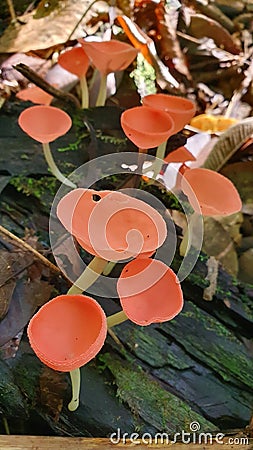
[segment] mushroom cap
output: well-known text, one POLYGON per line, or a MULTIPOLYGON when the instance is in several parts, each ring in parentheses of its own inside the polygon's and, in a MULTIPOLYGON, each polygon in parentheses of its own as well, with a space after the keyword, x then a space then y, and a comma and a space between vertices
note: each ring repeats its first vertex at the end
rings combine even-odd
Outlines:
POLYGON ((178 96, 169 95, 165 94, 151 94, 142 98, 143 105, 159 109, 164 111, 168 113, 172 118, 174 122, 174 134, 183 129, 186 124, 191 120, 194 115, 196 111, 196 107, 195 103, 188 99, 178 96))
POLYGON ((242 204, 240 197, 235 187, 231 181, 222 175, 209 169, 199 168, 195 168, 186 171, 181 180, 181 188, 185 195, 187 195, 189 202, 195 211, 199 211, 199 207, 202 214, 208 216, 224 215, 224 216, 233 214, 241 210, 242 204))
POLYGON ((37 141, 43 143, 47 143, 51 142, 55 140, 59 137, 67 133, 67 132, 71 127, 72 121, 69 115, 60 109, 52 106, 38 105, 40 106, 33 106, 26 109, 20 114, 18 121, 19 125, 25 133, 37 141))
POLYGON ((90 61, 89 58, 82 47, 75 47, 60 54, 59 58, 58 59, 58 64, 66 70, 76 75, 80 78, 85 76, 89 66, 90 61))
POLYGON ((167 265, 160 261, 153 259, 146 258, 140 259, 138 258, 126 264, 118 280, 117 289, 121 304, 124 312, 131 321, 139 325, 148 325, 152 323, 168 321, 174 318, 183 309, 183 296, 180 284, 175 273, 167 265))
POLYGON ((50 104, 53 98, 53 96, 49 94, 40 88, 36 86, 32 86, 25 89, 23 89, 16 94, 16 97, 24 101, 30 101, 36 104, 46 105, 50 104))
POLYGON ((157 211, 145 202, 129 196, 120 192, 106 191, 96 191, 88 189, 75 189, 63 197, 60 201, 57 207, 57 216, 63 225, 77 240, 82 247, 90 253, 108 260, 117 261, 126 259, 130 257, 135 257, 139 254, 153 254, 156 249, 162 245, 166 238, 167 234, 167 229, 165 221, 157 211))
POLYGON ((183 163, 189 161, 196 161, 196 159, 195 157, 186 147, 182 146, 177 149, 169 153, 164 159, 165 162, 168 163, 181 162, 183 163))
POLYGON ((123 70, 129 66, 133 61, 136 57, 138 52, 134 47, 128 44, 115 40, 96 42, 90 42, 80 39, 79 41, 83 48, 95 67, 104 75, 114 72, 123 70))
POLYGON ((81 295, 61 295, 44 304, 30 321, 27 329, 30 344, 39 359, 45 364, 55 370, 67 372, 75 369, 89 362, 99 352, 103 345, 107 334, 107 326, 106 317, 102 308, 95 300, 87 296, 81 295))
POLYGON ((174 123, 168 114, 160 110, 146 106, 136 106, 138 107, 131 108, 124 111, 121 116, 121 125, 126 135, 135 145, 141 149, 146 149, 155 147, 166 141, 174 132, 174 123))

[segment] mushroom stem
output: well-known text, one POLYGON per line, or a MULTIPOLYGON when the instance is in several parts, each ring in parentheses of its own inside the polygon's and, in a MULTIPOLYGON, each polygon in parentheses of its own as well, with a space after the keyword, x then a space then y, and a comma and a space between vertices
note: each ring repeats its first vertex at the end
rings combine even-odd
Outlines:
POLYGON ((122 323, 127 320, 128 320, 128 318, 123 310, 119 312, 112 315, 107 318, 107 324, 108 328, 110 328, 114 326, 122 323))
POLYGON ((80 78, 80 84, 82 100, 82 108, 84 109, 89 107, 89 94, 87 82, 85 75, 80 78))
POLYGON ((186 257, 192 245, 192 241, 194 234, 196 234, 198 228, 200 223, 200 216, 197 212, 193 212, 193 214, 189 217, 188 226, 185 232, 182 240, 180 246, 179 250, 180 256, 186 257))
POLYGON ((7 0, 7 3, 9 10, 11 18, 11 19, 15 24, 16 20, 17 22, 16 15, 14 7, 13 2, 12 0, 7 0))
POLYGON ((80 378, 81 380, 80 373, 80 369, 78 368, 71 371, 70 370, 70 375, 72 387, 72 398, 69 404, 68 403, 68 408, 70 411, 74 411, 78 408, 79 404, 80 384, 80 378))
POLYGON ((109 261, 105 267, 102 273, 104 276, 108 276, 111 272, 117 263, 112 261, 109 261))
POLYGON ((165 152, 166 152, 167 140, 161 144, 157 147, 156 154, 156 158, 157 158, 154 165, 153 168, 154 172, 153 179, 157 179, 156 178, 160 171, 164 162, 165 152), (157 160, 158 158, 160 161, 157 160))
POLYGON ((104 106, 105 104, 106 98, 107 80, 107 75, 101 74, 100 86, 99 89, 98 96, 96 102, 96 106, 104 106))
POLYGON ((70 294, 80 294, 84 291, 88 289, 98 278, 103 272, 105 268, 108 263, 109 262, 99 257, 94 257, 92 261, 89 264, 84 271, 68 291, 67 293, 70 294))
POLYGON ((54 161, 50 148, 49 143, 42 143, 44 154, 45 158, 50 169, 53 175, 62 183, 70 187, 74 188, 78 187, 77 186, 65 177, 59 170, 54 161))

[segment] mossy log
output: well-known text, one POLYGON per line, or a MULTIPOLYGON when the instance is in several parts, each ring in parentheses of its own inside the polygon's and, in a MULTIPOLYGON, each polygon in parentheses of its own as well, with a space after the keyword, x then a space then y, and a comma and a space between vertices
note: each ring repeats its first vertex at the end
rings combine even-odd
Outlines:
MULTIPOLYGON (((6 433, 7 422, 11 434, 32 434, 68 436, 106 437, 120 428, 122 434, 137 431, 154 433, 163 431, 169 433, 189 429, 191 421, 199 422, 201 431, 209 431, 244 428, 249 422, 253 405, 252 382, 253 363, 252 358, 253 310, 252 306, 253 288, 239 283, 220 268, 216 291, 212 301, 203 301, 203 290, 209 283, 206 279, 208 258, 201 254, 195 267, 182 285, 185 299, 185 307, 178 317, 167 323, 141 327, 128 322, 114 328, 118 343, 109 335, 99 356, 82 369, 81 404, 76 412, 69 412, 67 408, 71 393, 68 374, 54 372, 42 365, 32 351, 24 334, 15 358, 10 358, 0 362, 0 411, 4 420, 0 421, 0 433, 6 433)), ((0 215, 1 223, 22 237, 25 225, 37 231, 44 244, 48 238, 48 228, 49 201, 43 200, 16 190, 17 186, 8 185, 10 177, 18 174, 21 167, 25 176, 36 175, 33 179, 41 175, 48 176, 38 146, 26 142, 20 151, 24 166, 17 156, 16 128, 14 124, 6 135, 2 137, 2 144, 11 142, 11 160, 0 159, 0 165, 3 170, 0 203, 0 215), (34 162, 41 160, 42 167, 34 162)), ((108 315, 120 310, 118 300, 97 298, 108 315)), ((66 292, 66 281, 57 279, 54 285, 59 292, 66 292)), ((180 258, 176 255, 172 266, 176 271, 180 264, 180 258)), ((62 158, 72 158, 67 151, 62 158)), ((18 144, 22 143, 21 134, 19 130, 18 144)))
MULTIPOLYGON (((15 358, 1 362, 0 408, 12 432, 25 432, 32 427, 40 434, 83 436, 108 436, 120 427, 122 433, 130 433, 137 429, 148 433, 165 432, 170 433, 189 428, 191 422, 199 422, 202 431, 213 432, 218 429, 244 428, 249 422, 253 400, 252 389, 252 357, 249 344, 252 331, 252 317, 249 306, 253 291, 245 285, 239 285, 220 268, 217 293, 212 302, 202 301, 203 282, 207 258, 202 254, 190 278, 182 283, 186 301, 182 314, 170 322, 141 328, 128 322, 113 328, 121 343, 119 345, 108 335, 105 347, 98 357, 82 369, 81 406, 72 414, 66 409, 71 394, 68 376, 46 369, 38 360, 24 338, 15 358), (230 298, 230 303, 225 302, 226 298, 230 298)), ((116 301, 99 299, 108 314, 119 308, 116 301)))

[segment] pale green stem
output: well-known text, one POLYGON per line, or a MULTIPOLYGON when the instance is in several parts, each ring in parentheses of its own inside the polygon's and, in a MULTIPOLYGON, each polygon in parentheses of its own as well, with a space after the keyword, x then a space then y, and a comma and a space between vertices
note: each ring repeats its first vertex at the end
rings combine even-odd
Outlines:
POLYGON ((112 261, 109 261, 104 270, 103 269, 103 274, 104 276, 108 276, 111 272, 117 263, 112 261))
POLYGON ((72 387, 72 398, 68 406, 68 408, 70 411, 74 411, 78 408, 79 404, 80 384, 81 377, 80 376, 80 369, 78 368, 71 371, 70 370, 70 375, 72 387))
POLYGON ((13 2, 12 0, 7 0, 7 2, 11 18, 14 23, 18 20, 16 20, 16 15, 14 7, 13 2))
POLYGON ((74 188, 78 187, 77 186, 65 177, 59 170, 55 163, 51 152, 50 147, 48 143, 44 143, 42 144, 45 158, 48 165, 52 173, 59 181, 67 186, 74 188))
POLYGON ((156 158, 157 158, 161 161, 156 160, 155 163, 153 167, 154 173, 153 177, 155 180, 160 171, 164 163, 165 151, 166 153, 167 140, 161 144, 157 147, 156 154, 156 158))
POLYGON ((192 242, 192 238, 194 230, 195 227, 198 222, 199 218, 199 214, 197 212, 193 212, 193 213, 189 218, 187 230, 185 231, 179 250, 180 256, 185 257, 188 253, 191 247, 192 242))
POLYGON ((85 76, 84 76, 80 78, 80 84, 82 100, 82 108, 84 109, 89 107, 89 93, 88 88, 87 81, 85 76))
POLYGON ((96 102, 96 106, 104 106, 105 104, 106 98, 107 80, 107 75, 100 73, 101 79, 100 81, 100 85, 98 95, 96 102))
POLYGON ((81 275, 72 286, 68 291, 67 294, 73 295, 80 294, 84 291, 88 289, 98 278, 102 273, 108 263, 109 262, 99 257, 94 257, 92 261, 89 264, 81 275))
POLYGON ((107 324, 108 328, 110 328, 114 326, 122 323, 127 320, 128 320, 128 318, 124 312, 123 310, 119 312, 112 315, 107 318, 107 324))
MULTIPOLYGON (((67 295, 80 294, 93 284, 103 271, 108 263, 108 261, 98 257, 94 257, 93 259, 72 287, 68 290, 67 295)), ((79 404, 80 382, 80 369, 78 368, 70 372, 72 387, 72 399, 68 406, 69 411, 74 411, 78 408, 79 404)))

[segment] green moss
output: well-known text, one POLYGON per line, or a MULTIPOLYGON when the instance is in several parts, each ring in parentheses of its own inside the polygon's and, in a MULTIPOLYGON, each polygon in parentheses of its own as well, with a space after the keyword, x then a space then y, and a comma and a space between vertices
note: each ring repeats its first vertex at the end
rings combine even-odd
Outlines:
POLYGON ((15 415, 18 416, 26 413, 26 406, 22 396, 21 392, 13 380, 13 375, 10 369, 6 365, 3 361, 0 361, 0 370, 1 374, 0 385, 0 411, 3 411, 6 416, 11 416, 15 415))
POLYGON ((14 372, 14 376, 17 384, 24 395, 28 399, 29 403, 35 404, 36 403, 38 383, 39 381, 39 377, 41 370, 41 365, 35 360, 33 356, 29 355, 24 355, 20 363, 15 367, 14 372))
POLYGON ((43 197, 46 195, 54 196, 57 190, 58 184, 59 184, 58 180, 54 177, 42 177, 38 179, 22 176, 16 176, 11 179, 10 184, 14 186, 17 190, 17 191, 22 193, 28 196, 33 196, 42 201, 43 204, 43 197))
POLYGON ((183 429, 187 430, 191 421, 198 421, 202 429, 210 431, 216 429, 216 427, 191 409, 190 406, 169 392, 163 389, 157 382, 152 379, 140 368, 136 368, 132 364, 121 361, 109 354, 104 354, 103 359, 107 366, 114 376, 117 387, 117 394, 121 400, 127 403, 132 411, 137 415, 141 416, 145 421, 156 427, 159 431, 170 432, 175 432, 183 429))
POLYGON ((196 274, 192 272, 188 275, 187 279, 192 285, 196 285, 199 287, 204 289, 209 286, 210 283, 209 280, 206 279, 201 276, 196 274))

